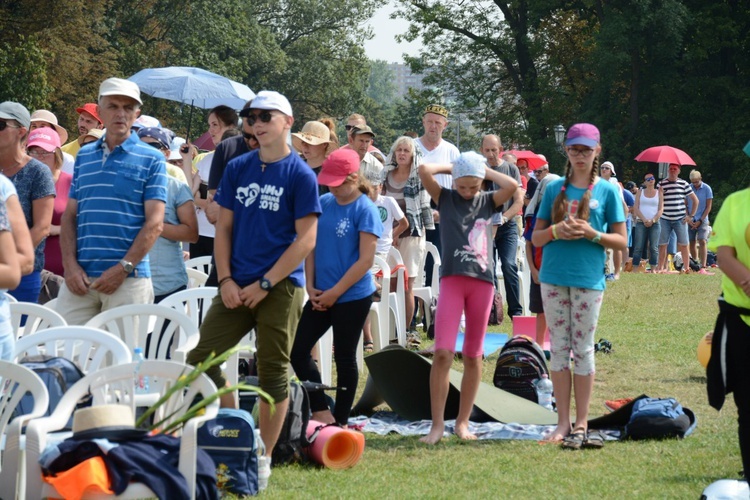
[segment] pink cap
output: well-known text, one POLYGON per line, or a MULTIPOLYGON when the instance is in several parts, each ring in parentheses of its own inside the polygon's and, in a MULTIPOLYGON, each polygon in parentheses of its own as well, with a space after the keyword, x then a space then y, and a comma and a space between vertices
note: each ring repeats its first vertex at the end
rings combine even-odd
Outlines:
POLYGON ((567 138, 565 142, 565 146, 578 145, 582 145, 594 148, 600 143, 600 133, 597 127, 591 124, 585 123, 580 123, 571 126, 567 133, 567 138))
POLYGON ((321 171, 318 176, 318 184, 333 187, 340 186, 350 174, 358 171, 360 167, 360 161, 358 153, 351 149, 338 149, 330 154, 323 162, 321 171))
POLYGON ((61 143, 59 135, 55 130, 48 127, 44 127, 31 131, 27 143, 27 147, 38 146, 46 151, 51 152, 60 147, 61 143))

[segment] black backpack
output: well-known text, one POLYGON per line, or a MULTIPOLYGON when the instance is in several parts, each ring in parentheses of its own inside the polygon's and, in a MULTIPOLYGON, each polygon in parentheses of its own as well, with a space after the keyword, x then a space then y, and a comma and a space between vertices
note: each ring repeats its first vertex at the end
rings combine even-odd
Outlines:
MULTIPOLYGON (((49 405, 45 416, 49 416, 54 410, 65 392, 74 384, 84 377, 83 373, 75 363, 63 357, 54 357, 46 355, 36 355, 22 358, 19 363, 37 374, 42 380, 47 388, 49 396, 49 405)), ((15 412, 19 415, 30 413, 33 407, 33 396, 29 392, 21 398, 15 412)), ((91 396, 87 395, 78 402, 77 409, 91 405, 91 396)), ((72 428, 72 416, 68 423, 67 428, 72 428)))
POLYGON ((683 407, 673 398, 655 398, 645 397, 635 401, 629 421, 625 428, 625 436, 631 440, 648 439, 659 439, 672 437, 683 438, 691 433, 695 426, 695 415, 688 409, 683 407))
POLYGON ((549 376, 544 353, 538 344, 529 337, 522 335, 513 337, 504 345, 499 354, 496 364, 493 380, 495 386, 501 389, 534 402, 538 403, 535 382, 545 374, 549 376))
POLYGON ((294 381, 290 381, 289 404, 285 421, 275 447, 272 453, 272 465, 304 461, 305 457, 302 450, 310 445, 306 433, 311 414, 309 398, 307 391, 301 383, 294 381))

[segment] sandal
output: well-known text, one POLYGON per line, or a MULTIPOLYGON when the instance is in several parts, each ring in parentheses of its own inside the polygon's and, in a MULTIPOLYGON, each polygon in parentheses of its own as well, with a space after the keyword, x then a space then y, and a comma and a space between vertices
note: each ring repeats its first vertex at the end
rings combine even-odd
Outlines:
POLYGON ((561 446, 564 449, 568 449, 577 450, 581 448, 583 444, 586 439, 586 431, 583 427, 578 427, 573 430, 574 431, 563 439, 561 446))
POLYGON ((373 341, 365 341, 363 344, 363 350, 364 354, 369 354, 373 353, 374 349, 373 341))
POLYGON ((587 436, 585 440, 582 445, 583 448, 600 449, 604 446, 604 438, 600 432, 596 431, 590 431, 592 432, 587 432, 587 436))

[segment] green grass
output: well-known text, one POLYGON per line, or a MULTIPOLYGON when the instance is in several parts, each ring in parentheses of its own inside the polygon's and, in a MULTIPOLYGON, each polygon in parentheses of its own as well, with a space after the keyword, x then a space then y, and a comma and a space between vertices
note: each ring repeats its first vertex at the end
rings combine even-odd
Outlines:
MULTIPOLYGON (((707 405, 704 371, 695 358, 698 341, 713 325, 717 310, 716 301, 720 288, 720 272, 714 276, 625 274, 606 291, 596 337, 611 340, 614 350, 610 355, 596 354, 597 376, 591 407, 592 417, 605 413, 604 400, 645 394, 658 397, 674 397, 697 414, 698 425, 694 433, 684 440, 608 442, 602 450, 565 451, 557 446, 530 441, 498 440, 465 443, 452 436, 433 447, 420 444, 417 437, 366 435, 366 449, 360 464, 346 471, 332 471, 309 465, 296 465, 274 468, 265 497, 282 498, 414 498, 418 497, 515 498, 590 498, 613 497, 644 498, 698 498, 705 487, 717 479, 734 477, 741 468, 736 427, 736 409, 730 396, 721 414, 707 405)), ((496 355, 485 361, 483 379, 491 383, 496 355)), ((491 330, 510 332, 510 326, 507 322, 491 330)), ((360 392, 367 372, 361 374, 360 392)))

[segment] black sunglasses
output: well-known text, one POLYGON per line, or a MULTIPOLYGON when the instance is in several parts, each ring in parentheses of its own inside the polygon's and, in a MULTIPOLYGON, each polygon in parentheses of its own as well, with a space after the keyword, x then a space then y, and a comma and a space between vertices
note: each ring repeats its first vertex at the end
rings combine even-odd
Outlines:
POLYGON ((349 124, 345 125, 345 130, 348 131, 353 130, 351 129, 356 128, 355 126, 351 125, 347 125, 349 124))
POLYGON ((20 126, 13 125, 9 123, 6 121, 0 121, 0 131, 2 131, 6 129, 7 127, 16 128, 20 128, 20 126))
POLYGON ((268 110, 262 110, 257 114, 252 113, 250 108, 241 111, 240 116, 247 119, 248 125, 253 126, 257 120, 259 120, 264 123, 268 123, 272 120, 273 116, 272 112, 268 110))
POLYGON ((246 140, 258 141, 257 140, 257 138, 252 134, 248 133, 243 130, 242 133, 243 138, 246 140))
POLYGON ((159 150, 167 149, 161 143, 157 142, 153 142, 141 141, 144 142, 146 144, 159 150))

